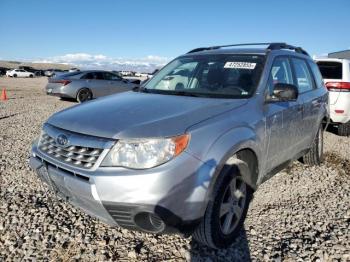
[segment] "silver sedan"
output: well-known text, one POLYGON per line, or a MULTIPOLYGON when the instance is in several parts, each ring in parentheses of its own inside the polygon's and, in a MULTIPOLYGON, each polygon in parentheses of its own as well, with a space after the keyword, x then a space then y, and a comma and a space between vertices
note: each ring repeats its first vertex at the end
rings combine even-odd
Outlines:
POLYGON ((46 94, 56 96, 63 98, 70 98, 75 99, 80 103, 99 97, 132 90, 139 88, 139 81, 132 81, 125 79, 114 73, 105 71, 88 70, 90 71, 84 71, 69 73, 48 79, 49 81, 46 87, 46 94))

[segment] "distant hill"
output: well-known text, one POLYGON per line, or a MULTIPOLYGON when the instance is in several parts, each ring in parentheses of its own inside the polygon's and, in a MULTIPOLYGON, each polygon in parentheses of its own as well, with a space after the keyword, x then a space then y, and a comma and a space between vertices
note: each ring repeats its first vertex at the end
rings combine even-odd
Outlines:
POLYGON ((17 68, 20 66, 29 66, 34 68, 35 69, 39 70, 56 69, 67 70, 75 66, 67 64, 51 63, 34 63, 28 62, 8 61, 0 61, 0 67, 3 67, 13 69, 17 68))

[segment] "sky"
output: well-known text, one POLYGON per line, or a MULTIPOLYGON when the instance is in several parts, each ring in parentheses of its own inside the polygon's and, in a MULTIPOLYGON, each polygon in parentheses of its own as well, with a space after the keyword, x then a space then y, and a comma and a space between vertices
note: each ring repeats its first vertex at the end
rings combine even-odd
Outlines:
POLYGON ((62 62, 80 65, 85 64, 100 66, 111 64, 163 64, 175 57, 197 47, 215 45, 254 42, 285 42, 304 47, 311 55, 318 55, 350 48, 350 32, 349 28, 350 0, 292 0, 288 1, 278 0, 247 0, 243 1, 225 0, 208 1, 204 0, 126 0, 122 1, 102 0, 95 1, 89 0, 61 0, 57 1, 39 0, 0 0, 0 59, 49 62, 62 62))

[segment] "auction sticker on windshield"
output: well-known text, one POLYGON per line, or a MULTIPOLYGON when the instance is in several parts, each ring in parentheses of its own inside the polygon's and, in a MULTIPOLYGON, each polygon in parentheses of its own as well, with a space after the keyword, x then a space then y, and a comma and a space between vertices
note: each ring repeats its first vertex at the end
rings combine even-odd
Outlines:
POLYGON ((224 68, 228 68, 241 69, 247 69, 251 70, 255 68, 256 64, 257 63, 241 62, 226 62, 224 66, 224 68))

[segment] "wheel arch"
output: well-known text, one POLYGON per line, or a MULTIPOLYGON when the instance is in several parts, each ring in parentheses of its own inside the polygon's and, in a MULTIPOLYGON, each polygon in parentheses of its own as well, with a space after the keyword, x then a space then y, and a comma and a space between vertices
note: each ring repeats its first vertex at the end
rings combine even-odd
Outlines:
POLYGON ((205 158, 207 162, 211 161, 214 165, 211 173, 211 179, 208 186, 206 194, 206 201, 213 199, 213 191, 218 178, 223 171, 228 169, 233 170, 235 167, 240 173, 244 181, 254 190, 256 190, 262 168, 262 163, 258 160, 261 159, 263 147, 263 141, 260 140, 254 130, 246 127, 243 127, 234 129, 227 133, 215 142, 215 145, 212 146, 205 158))
POLYGON ((255 191, 257 187, 258 176, 259 172, 259 165, 258 158, 256 152, 252 148, 248 147, 242 147, 242 148, 230 150, 225 156, 222 160, 217 166, 211 180, 211 182, 208 188, 208 199, 212 199, 212 193, 218 178, 226 169, 231 171, 238 170, 244 181, 255 191))
POLYGON ((92 100, 94 98, 94 94, 91 88, 84 86, 85 87, 80 87, 76 89, 76 93, 75 97, 77 100, 78 95, 81 90, 86 89, 90 91, 92 95, 92 100))

